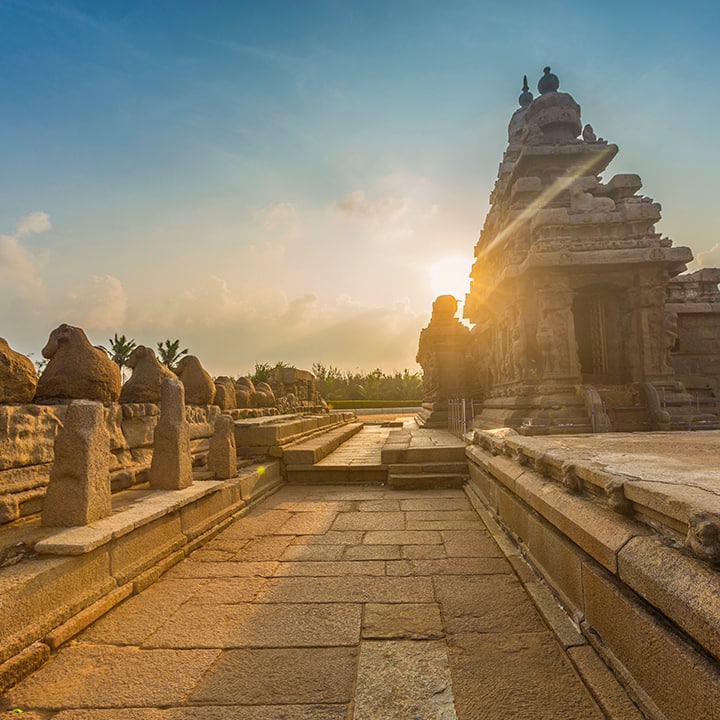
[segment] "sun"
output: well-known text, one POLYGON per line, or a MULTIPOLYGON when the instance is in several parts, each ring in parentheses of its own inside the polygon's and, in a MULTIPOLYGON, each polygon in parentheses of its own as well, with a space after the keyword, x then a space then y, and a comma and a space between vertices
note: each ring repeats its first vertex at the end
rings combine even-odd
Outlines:
POLYGON ((471 267, 471 261, 465 256, 458 254, 454 254, 441 257, 435 260, 427 266, 430 287, 434 298, 440 295, 449 294, 454 296, 458 301, 463 302, 466 294, 469 290, 469 275, 471 267))

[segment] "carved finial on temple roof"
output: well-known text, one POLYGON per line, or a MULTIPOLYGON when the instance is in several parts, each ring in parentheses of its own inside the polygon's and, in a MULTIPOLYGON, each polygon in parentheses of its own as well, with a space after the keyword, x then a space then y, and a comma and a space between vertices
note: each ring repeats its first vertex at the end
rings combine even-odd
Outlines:
POLYGON ((519 102, 520 106, 524 108, 528 106, 533 100, 533 94, 529 90, 528 80, 526 75, 524 75, 523 82, 522 92, 519 98, 519 102))
POLYGON ((537 88, 541 95, 550 92, 556 92, 559 87, 559 80, 557 76, 549 71, 552 69, 548 66, 543 69, 544 74, 539 81, 537 88))

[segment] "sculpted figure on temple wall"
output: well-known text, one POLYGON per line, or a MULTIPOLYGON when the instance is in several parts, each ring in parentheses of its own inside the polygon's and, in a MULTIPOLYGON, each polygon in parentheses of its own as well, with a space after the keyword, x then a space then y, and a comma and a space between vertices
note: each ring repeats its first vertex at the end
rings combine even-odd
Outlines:
POLYGON ((582 212, 613 212, 616 208, 615 201, 607 197, 595 197, 593 193, 599 186, 597 178, 590 176, 577 178, 571 185, 569 190, 571 199, 570 208, 571 212, 575 213, 582 212))
POLYGON ((551 310, 538 322, 536 337, 542 361, 544 374, 555 374, 562 371, 562 349, 566 343, 567 325, 563 310, 551 310))
POLYGON ((513 379, 518 380, 524 380, 530 373, 530 367, 531 363, 528 350, 525 328, 525 324, 521 314, 519 312, 517 318, 512 327, 511 334, 510 355, 512 366, 512 371, 513 379))
POLYGON ((121 376, 119 366, 111 360, 102 349, 92 346, 83 330, 67 324, 62 324, 51 332, 47 343, 41 354, 50 361, 39 378, 35 398, 37 400, 62 399, 78 399, 95 400, 103 402, 118 402, 121 389, 121 376))
POLYGON ((133 351, 128 358, 126 365, 133 370, 132 375, 123 385, 120 396, 120 402, 149 403, 159 403, 161 395, 161 386, 163 378, 168 377, 177 379, 174 373, 158 360, 153 349, 139 344, 133 351))
POLYGON ((34 397, 38 380, 35 368, 31 360, 27 357, 11 349, 5 338, 0 338, 0 402, 7 403, 30 403, 34 397))
POLYGON ((672 369, 671 360, 671 354, 675 347, 679 337, 678 328, 678 312, 666 312, 664 318, 664 347, 665 353, 664 355, 665 369, 669 371, 672 369))

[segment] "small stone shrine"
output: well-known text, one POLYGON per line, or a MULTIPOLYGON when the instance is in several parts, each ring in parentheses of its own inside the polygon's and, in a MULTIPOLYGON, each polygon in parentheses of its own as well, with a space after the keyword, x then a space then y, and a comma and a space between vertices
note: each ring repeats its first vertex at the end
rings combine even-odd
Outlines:
POLYGON ((455 317, 457 310, 457 300, 451 295, 441 295, 434 301, 431 319, 428 325, 420 333, 418 349, 416 360, 423 369, 423 405, 417 417, 418 423, 426 427, 445 427, 448 421, 448 399, 467 397, 469 389, 469 358, 470 330, 455 317))
POLYGON ((676 372, 687 382, 689 373, 670 357, 680 336, 689 330, 685 319, 678 330, 677 314, 665 306, 669 280, 684 271, 693 254, 655 231, 661 207, 638 192, 642 186, 638 174, 619 174, 604 183, 600 175, 619 151, 581 123, 580 107, 571 95, 559 91, 559 80, 547 67, 538 84, 539 96, 534 100, 525 81, 519 104, 509 123, 509 141, 491 197, 491 207, 478 240, 464 312, 472 324, 472 351, 477 383, 482 389, 475 424, 478 428, 513 427, 524 434, 539 434, 718 427, 717 404, 701 402, 686 390, 676 372))

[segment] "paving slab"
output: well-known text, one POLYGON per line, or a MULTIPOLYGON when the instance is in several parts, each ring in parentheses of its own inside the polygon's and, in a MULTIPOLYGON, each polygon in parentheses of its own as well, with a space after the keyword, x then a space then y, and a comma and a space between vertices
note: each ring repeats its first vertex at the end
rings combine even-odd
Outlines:
POLYGON ((162 626, 142 643, 142 647, 153 648, 228 648, 247 647, 282 648, 286 647, 356 645, 360 637, 361 609, 360 605, 345 605, 336 603, 314 604, 306 603, 299 606, 290 604, 244 604, 212 605, 187 604, 174 613, 162 626))
POLYGON ((362 637, 370 639, 438 639, 445 637, 440 611, 440 606, 436 603, 424 603, 386 604, 367 603, 365 607, 362 625, 362 637))
POLYGON ((571 665, 548 632, 526 634, 518 633, 462 634, 453 636, 448 643, 448 653, 458 717, 477 720, 603 720, 605 716, 583 684, 579 682, 571 665))
POLYGON ((10 705, 35 709, 57 709, 82 708, 160 707, 168 705, 189 694, 221 653, 217 650, 181 650, 161 649, 145 650, 134 647, 116 647, 108 645, 78 644, 63 648, 54 659, 9 693, 10 705))
POLYGON ((225 651, 205 676, 190 698, 190 703, 194 705, 255 705, 315 703, 349 703, 352 697, 357 659, 357 651, 355 647, 327 648, 239 649, 225 651))
POLYGON ((451 678, 444 641, 402 641, 369 641, 364 643, 361 649, 355 696, 354 720, 396 720, 400 718, 422 718, 426 720, 456 720, 451 678))
POLYGON ((612 718, 633 718, 632 704, 586 643, 564 647, 549 630, 509 562, 463 493, 456 490, 423 491, 287 485, 159 578, 155 584, 112 609, 9 694, 0 710, 15 702, 34 720, 271 720, 376 720, 401 718, 431 720, 474 720, 478 718, 600 718, 604 715, 587 688, 600 695, 612 718), (414 523, 437 523, 439 529, 406 529, 414 523))

